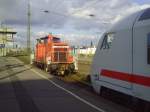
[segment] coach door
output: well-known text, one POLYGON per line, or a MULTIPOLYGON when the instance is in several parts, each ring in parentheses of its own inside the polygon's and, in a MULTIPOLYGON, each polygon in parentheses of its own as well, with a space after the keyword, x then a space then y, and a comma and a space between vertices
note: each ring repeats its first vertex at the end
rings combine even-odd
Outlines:
POLYGON ((141 15, 140 16, 136 21, 135 26, 134 24, 133 35, 133 71, 134 77, 133 79, 137 80, 133 82, 135 83, 135 84, 143 86, 147 86, 150 84, 147 82, 147 78, 150 77, 150 9, 148 9, 141 15))
POLYGON ((131 52, 130 52, 132 41, 131 43, 132 31, 130 30, 121 30, 117 32, 113 32, 107 33, 105 34, 104 38, 100 47, 99 57, 98 61, 99 61, 100 72, 100 76, 99 80, 105 82, 109 83, 109 84, 125 88, 127 89, 131 89, 131 82, 129 81, 131 76, 131 52))

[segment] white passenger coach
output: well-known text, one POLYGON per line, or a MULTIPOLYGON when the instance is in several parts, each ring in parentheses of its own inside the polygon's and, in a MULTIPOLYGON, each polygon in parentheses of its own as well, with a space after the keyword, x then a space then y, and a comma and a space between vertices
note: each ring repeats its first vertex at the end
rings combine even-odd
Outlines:
POLYGON ((100 93, 100 90, 102 86, 117 91, 136 97, 143 100, 148 101, 150 102, 150 8, 149 8, 137 12, 132 14, 121 20, 110 28, 102 37, 99 42, 94 59, 92 64, 91 75, 92 86, 97 93, 100 93))

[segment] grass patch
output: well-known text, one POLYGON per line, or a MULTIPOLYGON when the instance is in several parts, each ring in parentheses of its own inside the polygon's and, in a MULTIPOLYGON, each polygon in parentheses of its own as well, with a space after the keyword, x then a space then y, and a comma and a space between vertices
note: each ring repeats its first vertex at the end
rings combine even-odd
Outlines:
POLYGON ((78 66, 78 68, 79 68, 77 73, 76 74, 71 76, 73 79, 78 81, 84 84, 89 85, 90 85, 91 81, 90 80, 90 75, 89 75, 91 67, 91 63, 86 63, 86 60, 84 63, 80 62, 78 66))
POLYGON ((75 75, 73 75, 73 77, 74 79, 79 81, 85 84, 86 84, 90 85, 91 81, 90 80, 90 75, 88 74, 89 75, 85 74, 87 75, 78 73, 75 75))
POLYGON ((23 64, 30 64, 30 57, 27 55, 22 55, 20 56, 14 56, 17 58, 21 61, 25 63, 23 64))

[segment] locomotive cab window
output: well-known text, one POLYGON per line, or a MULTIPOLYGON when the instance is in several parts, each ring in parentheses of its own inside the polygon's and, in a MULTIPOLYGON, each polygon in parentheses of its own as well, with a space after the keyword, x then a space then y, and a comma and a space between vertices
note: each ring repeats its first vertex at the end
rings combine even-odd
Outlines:
POLYGON ((59 43, 61 41, 60 38, 54 37, 53 38, 53 42, 55 43, 59 43))
POLYGON ((42 42, 41 41, 40 39, 37 39, 37 42, 38 44, 42 42))
POLYGON ((147 39, 147 63, 150 64, 150 34, 149 32, 147 39))
POLYGON ((102 44, 100 48, 101 49, 110 49, 112 45, 112 43, 114 39, 114 33, 109 33, 105 34, 102 44))

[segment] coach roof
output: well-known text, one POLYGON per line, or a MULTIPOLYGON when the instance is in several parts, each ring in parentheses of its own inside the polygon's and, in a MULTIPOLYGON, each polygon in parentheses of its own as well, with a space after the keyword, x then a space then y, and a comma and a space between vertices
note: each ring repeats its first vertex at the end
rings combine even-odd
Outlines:
POLYGON ((112 26, 108 31, 108 32, 112 32, 120 30, 131 29, 132 29, 132 27, 135 21, 141 16, 148 10, 150 10, 150 8, 142 10, 132 13, 133 14, 130 14, 124 18, 123 18, 113 25, 112 26))

